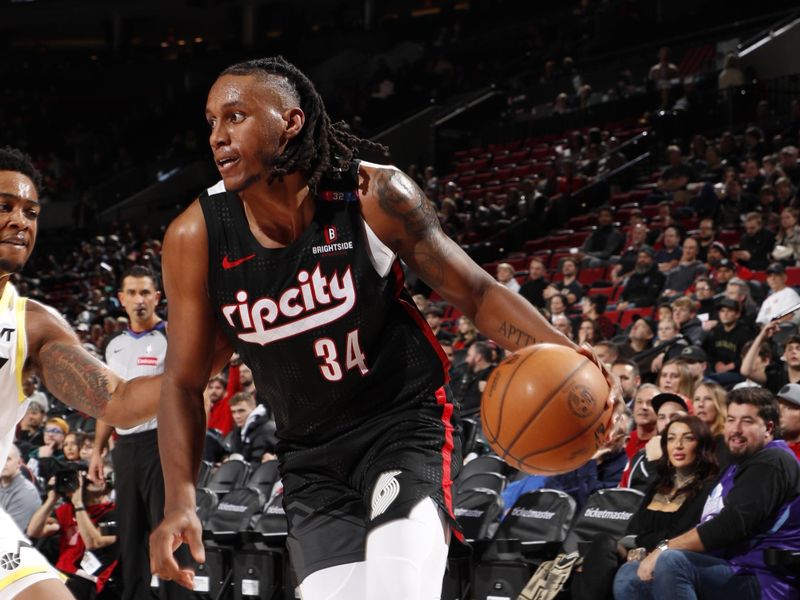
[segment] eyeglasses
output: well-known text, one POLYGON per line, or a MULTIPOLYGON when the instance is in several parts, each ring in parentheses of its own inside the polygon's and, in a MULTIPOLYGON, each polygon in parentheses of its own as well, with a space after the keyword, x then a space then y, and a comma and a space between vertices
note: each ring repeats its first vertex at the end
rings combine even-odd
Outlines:
POLYGON ((48 428, 45 428, 45 433, 58 434, 64 434, 63 430, 61 428, 57 427, 52 427, 48 428))

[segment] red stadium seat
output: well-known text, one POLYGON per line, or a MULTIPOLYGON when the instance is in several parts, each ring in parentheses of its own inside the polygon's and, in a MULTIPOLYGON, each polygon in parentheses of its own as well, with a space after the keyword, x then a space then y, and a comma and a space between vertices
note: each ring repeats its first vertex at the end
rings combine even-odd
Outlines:
POLYGON ((588 268, 583 268, 579 271, 578 280, 583 286, 591 286, 596 281, 602 280, 604 278, 606 271, 606 267, 590 267, 588 268))
POLYGON ((786 267, 787 282, 786 280, 787 285, 794 287, 795 286, 800 286, 800 267, 786 267))

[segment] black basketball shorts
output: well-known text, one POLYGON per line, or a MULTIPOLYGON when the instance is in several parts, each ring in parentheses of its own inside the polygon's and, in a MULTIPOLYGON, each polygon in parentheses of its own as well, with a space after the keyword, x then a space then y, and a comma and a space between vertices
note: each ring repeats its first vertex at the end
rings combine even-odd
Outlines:
POLYGON ((343 564, 365 560, 366 536, 371 529, 390 521, 408 517, 413 507, 427 497, 432 498, 448 518, 456 536, 460 537, 453 511, 452 482, 460 469, 462 456, 459 417, 448 388, 444 386, 417 404, 379 417, 327 443, 307 448, 284 448, 280 456, 284 493, 283 503, 288 522, 287 548, 298 583, 317 570, 343 564))

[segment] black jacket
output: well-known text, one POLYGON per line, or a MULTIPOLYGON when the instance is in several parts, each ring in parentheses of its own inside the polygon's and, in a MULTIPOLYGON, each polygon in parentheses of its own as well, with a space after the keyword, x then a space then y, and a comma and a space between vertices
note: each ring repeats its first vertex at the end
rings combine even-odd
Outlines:
POLYGON ((262 404, 254 409, 260 413, 247 424, 243 436, 241 427, 234 427, 226 439, 227 445, 231 453, 238 453, 242 455, 245 461, 259 463, 264 453, 274 453, 277 443, 275 422, 267 414, 262 404))

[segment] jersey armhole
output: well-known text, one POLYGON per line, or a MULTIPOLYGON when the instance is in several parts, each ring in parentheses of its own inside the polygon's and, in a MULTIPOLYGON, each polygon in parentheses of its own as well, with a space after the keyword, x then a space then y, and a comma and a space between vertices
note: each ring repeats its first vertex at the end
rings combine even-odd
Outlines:
POLYGON ((17 328, 15 365, 15 377, 18 393, 18 401, 20 404, 25 401, 26 397, 22 388, 24 364, 27 352, 27 338, 25 326, 26 322, 26 310, 27 298, 16 297, 14 303, 14 309, 17 328))

